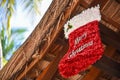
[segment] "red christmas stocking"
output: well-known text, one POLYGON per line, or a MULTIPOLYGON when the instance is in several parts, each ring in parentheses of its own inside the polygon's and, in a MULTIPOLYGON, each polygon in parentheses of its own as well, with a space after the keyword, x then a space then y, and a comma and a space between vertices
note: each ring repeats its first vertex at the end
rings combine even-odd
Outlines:
POLYGON ((79 72, 84 70, 87 69, 88 66, 94 63, 101 58, 101 57, 103 53, 103 49, 100 37, 98 25, 98 20, 99 22, 101 18, 99 9, 99 5, 97 6, 93 8, 93 7, 84 11, 80 14, 74 17, 67 22, 64 27, 65 31, 65 37, 68 38, 69 38, 69 46, 70 46, 68 51, 61 60, 59 64, 59 71, 62 76, 66 78, 79 73, 79 72))

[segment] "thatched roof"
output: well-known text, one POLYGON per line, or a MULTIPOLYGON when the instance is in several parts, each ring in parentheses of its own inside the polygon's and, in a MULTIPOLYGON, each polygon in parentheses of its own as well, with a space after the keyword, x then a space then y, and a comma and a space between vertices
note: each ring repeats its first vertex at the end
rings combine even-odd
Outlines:
POLYGON ((98 78, 104 75, 103 74, 105 70, 108 73, 113 77, 113 76, 120 77, 120 55, 120 44, 120 0, 53 0, 53 1, 50 6, 46 13, 35 29, 29 37, 19 49, 17 50, 8 63, 0 72, 0 80, 50 80, 76 80, 82 78, 83 76, 85 77, 81 80, 103 80, 98 78), (66 52, 68 48, 68 42, 64 37, 63 26, 67 20, 71 18, 73 16, 79 13, 83 10, 89 7, 94 6, 97 4, 100 4, 101 7, 102 19, 100 23, 100 32, 103 44, 105 45, 105 51, 104 55, 101 60, 92 66, 86 71, 68 79, 65 79, 60 76, 58 72, 58 63, 59 61, 66 52))

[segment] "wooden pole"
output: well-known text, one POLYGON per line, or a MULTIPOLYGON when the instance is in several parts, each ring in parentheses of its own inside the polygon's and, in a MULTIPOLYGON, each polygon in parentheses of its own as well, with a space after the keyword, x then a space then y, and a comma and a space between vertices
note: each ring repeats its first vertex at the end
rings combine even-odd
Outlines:
POLYGON ((13 80, 16 76, 15 75, 19 72, 20 72, 21 68, 22 70, 25 64, 26 65, 35 53, 37 49, 39 49, 40 46, 42 46, 42 49, 38 50, 40 51, 35 54, 39 54, 40 56, 34 63, 31 67, 32 69, 32 66, 40 60, 47 52, 50 47, 50 46, 55 40, 57 36, 60 32, 62 30, 63 26, 67 20, 70 16, 73 11, 78 4, 80 0, 53 0, 53 1, 46 13, 40 22, 36 27, 35 29, 29 37, 21 47, 17 50, 9 61, 7 65, 0 71, 0 79, 3 80, 8 80, 12 78, 13 80), (45 42, 44 43, 44 44, 41 43, 45 42))

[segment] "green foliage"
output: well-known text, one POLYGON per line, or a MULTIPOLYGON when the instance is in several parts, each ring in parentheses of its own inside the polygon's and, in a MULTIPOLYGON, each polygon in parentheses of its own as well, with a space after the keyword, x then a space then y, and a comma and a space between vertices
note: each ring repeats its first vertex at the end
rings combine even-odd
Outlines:
POLYGON ((39 5, 42 0, 22 0, 23 2, 22 1, 24 8, 24 9, 28 9, 26 10, 31 13, 36 12, 34 13, 40 14, 39 7, 39 5))
POLYGON ((2 58, 2 65, 4 66, 8 61, 3 57, 2 58))
POLYGON ((16 29, 12 29, 12 34, 21 34, 25 32, 27 30, 23 28, 21 28, 19 29, 14 30, 16 29))
POLYGON ((20 29, 15 29, 17 30, 13 29, 11 31, 11 35, 10 39, 7 37, 5 28, 3 26, 2 29, 0 33, 1 34, 0 37, 1 37, 2 49, 3 53, 3 57, 6 59, 10 52, 12 53, 15 51, 13 50, 16 45, 16 41, 15 37, 17 36, 17 38, 21 37, 23 40, 22 36, 19 35, 21 35, 28 30, 22 28, 20 29), (13 38, 14 38, 14 39, 13 40, 13 38))
POLYGON ((34 13, 40 14, 39 7, 39 3, 40 5, 41 0, 1 0, 0 3, 0 8, 4 9, 3 10, 2 15, 6 16, 5 17, 4 19, 0 21, 0 37, 2 48, 3 56, 2 60, 3 58, 3 61, 4 65, 7 61, 8 54, 9 56, 11 53, 15 53, 14 52, 18 46, 17 43, 18 42, 19 42, 25 38, 21 35, 24 34, 26 31, 27 30, 22 28, 18 29, 12 29, 10 25, 10 21, 13 14, 16 8, 16 3, 20 1, 24 3, 22 3, 24 8, 24 9, 28 11, 28 13, 36 14, 34 13))

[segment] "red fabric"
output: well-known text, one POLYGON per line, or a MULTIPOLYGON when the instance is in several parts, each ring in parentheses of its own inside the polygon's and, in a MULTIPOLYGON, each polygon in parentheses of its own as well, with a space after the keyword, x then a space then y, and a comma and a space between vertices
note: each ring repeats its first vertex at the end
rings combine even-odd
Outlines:
POLYGON ((68 51, 64 56, 59 63, 58 67, 59 69, 60 74, 64 77, 66 78, 79 73, 80 72, 86 69, 87 69, 88 66, 94 63, 101 58, 102 55, 104 50, 103 49, 103 48, 100 37, 98 25, 98 21, 95 21, 91 22, 75 30, 69 34, 69 46, 70 46, 68 51), (75 45, 75 41, 79 36, 80 40, 80 41, 77 42, 79 43, 75 45), (76 54, 75 55, 71 57, 72 51, 74 51, 74 53, 78 49, 79 51, 75 53, 76 54), (81 46, 85 48, 81 49, 83 50, 79 50, 81 46), (88 46, 87 44, 90 43, 91 42, 93 43, 88 46))

